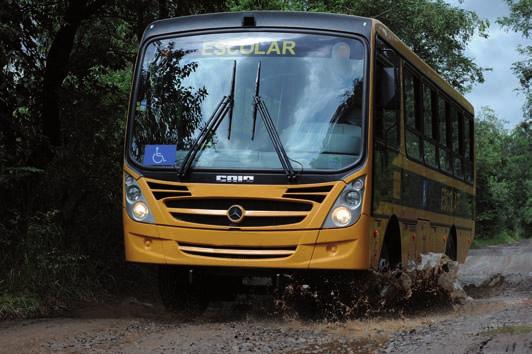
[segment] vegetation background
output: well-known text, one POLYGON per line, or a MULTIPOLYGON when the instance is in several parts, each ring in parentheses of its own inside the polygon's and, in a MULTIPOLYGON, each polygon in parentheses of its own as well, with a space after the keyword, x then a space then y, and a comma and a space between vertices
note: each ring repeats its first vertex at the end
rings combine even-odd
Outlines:
MULTIPOLYGON (((450 5, 442 0, 170 0, 0 0, 0 250, 0 317, 27 316, 53 313, 76 301, 83 301, 126 290, 136 285, 144 274, 142 269, 124 262, 121 228, 121 176, 123 137, 128 95, 138 42, 144 29, 151 21, 163 18, 210 12, 271 9, 335 12, 379 18, 460 91, 467 92, 472 86, 483 82, 485 70, 465 55, 465 48, 475 33, 485 35, 489 24, 474 13, 450 5)), ((523 109, 523 121, 510 131, 489 108, 484 108, 476 117, 477 151, 477 239, 481 242, 505 241, 532 236, 531 115, 532 47, 519 48, 527 59, 514 65, 514 72, 519 78, 527 101, 523 109)), ((511 15, 498 21, 509 29, 529 37, 532 0, 505 0, 511 8, 511 15)))

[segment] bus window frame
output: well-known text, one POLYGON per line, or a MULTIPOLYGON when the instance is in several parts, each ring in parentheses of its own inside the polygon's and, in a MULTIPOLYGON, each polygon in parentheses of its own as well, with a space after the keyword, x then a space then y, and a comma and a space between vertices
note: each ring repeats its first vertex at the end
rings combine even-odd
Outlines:
MULTIPOLYGON (((281 27, 255 28, 240 28, 228 27, 224 28, 165 33, 145 38, 139 45, 133 76, 133 86, 130 94, 127 117, 127 123, 124 150, 125 160, 129 166, 147 175, 159 178, 163 175, 169 177, 177 174, 176 169, 161 168, 146 166, 137 162, 131 155, 130 147, 135 117, 135 106, 140 86, 139 81, 145 54, 149 45, 156 41, 172 38, 181 38, 212 34, 221 34, 254 32, 287 33, 319 35, 341 37, 360 41, 364 48, 364 72, 362 104, 361 112, 362 116, 361 154, 357 161, 339 170, 306 170, 301 176, 301 184, 307 175, 308 179, 322 178, 322 182, 335 181, 362 168, 369 155, 368 139, 369 115, 370 110, 369 93, 371 68, 371 49, 370 40, 360 33, 349 33, 330 30, 306 28, 297 28, 297 29, 281 27)), ((211 175, 222 172, 227 173, 248 173, 269 176, 272 180, 272 184, 287 184, 280 181, 285 178, 284 171, 275 169, 205 169, 195 168, 190 174, 190 180, 202 182, 211 175), (192 178, 197 174, 200 178, 192 178), (280 177, 278 182, 276 178, 280 177)))
POLYGON ((475 161, 476 163, 475 155, 475 151, 474 128, 474 119, 472 115, 465 110, 463 116, 465 124, 466 119, 469 124, 469 156, 464 155, 464 178, 467 183, 473 183, 475 179, 475 161), (466 164, 471 173, 470 178, 472 179, 468 179, 466 164))
MULTIPOLYGON (((451 132, 450 113, 450 109, 451 105, 448 100, 444 96, 440 94, 439 97, 443 100, 444 108, 444 115, 443 119, 445 120, 445 136, 440 136, 439 143, 439 152, 440 156, 442 150, 446 156, 446 161, 449 165, 449 172, 441 166, 441 159, 440 162, 440 171, 446 175, 453 177, 452 154, 452 137, 451 132)), ((439 112, 438 115, 439 118, 439 112)))
MULTIPOLYGON (((427 80, 423 78, 421 83, 422 87, 421 94, 423 122, 423 158, 425 165, 434 169, 440 169, 439 161, 438 146, 438 141, 435 136, 435 126, 437 119, 435 119, 435 104, 434 97, 437 96, 437 91, 433 84, 427 80), (430 93, 430 117, 431 127, 430 136, 425 135, 425 88, 428 88, 430 93), (427 142, 434 146, 435 162, 435 166, 428 164, 426 160, 425 149, 425 143, 427 142)), ((437 103, 436 106, 437 109, 437 103)))
POLYGON ((374 45, 375 50, 374 63, 375 70, 374 75, 373 89, 374 89, 373 115, 375 116, 374 122, 375 122, 373 135, 374 141, 374 149, 376 144, 380 144, 385 150, 388 149, 400 153, 401 147, 401 110, 402 104, 401 100, 402 94, 402 89, 401 80, 402 80, 400 67, 401 67, 401 55, 381 37, 376 34, 374 45), (397 145, 395 146, 388 144, 388 140, 385 135, 386 129, 384 115, 381 118, 381 130, 382 137, 377 137, 377 92, 378 86, 376 82, 377 76, 378 60, 386 62, 395 68, 396 72, 395 71, 396 78, 395 82, 397 106, 395 112, 396 137, 397 145), (395 64, 386 57, 378 52, 378 43, 380 41, 385 46, 394 52, 397 62, 395 64))
POLYGON ((411 75, 412 81, 414 98, 414 127, 410 126, 407 121, 405 112, 406 106, 406 90, 404 89, 406 80, 405 69, 405 62, 403 58, 402 63, 402 84, 403 88, 401 91, 402 95, 401 97, 403 109, 403 119, 405 135, 404 139, 405 143, 405 151, 407 156, 412 160, 424 164, 423 134, 422 132, 423 126, 422 112, 420 112, 420 100, 417 99, 420 95, 419 85, 420 87, 420 79, 418 74, 411 70, 408 70, 410 77, 411 75), (419 140, 419 159, 413 156, 408 152, 407 141, 408 140, 407 135, 409 133, 413 134, 419 140))
MULTIPOLYGON (((460 150, 460 146, 466 143, 459 138, 464 135, 463 128, 463 122, 458 124, 458 152, 453 151, 453 145, 452 118, 450 112, 451 108, 456 109, 456 114, 464 119, 469 116, 470 122, 470 142, 471 146, 475 146, 474 133, 474 121, 473 114, 467 110, 444 92, 428 78, 419 71, 407 60, 401 56, 401 83, 403 88, 401 89, 402 115, 402 124, 404 124, 404 134, 405 154, 408 159, 421 164, 425 167, 470 185, 474 185, 475 175, 475 167, 474 150, 471 154, 471 159, 467 162, 464 150, 460 150), (438 98, 438 103, 442 98, 445 105, 446 137, 445 136, 446 145, 443 145, 438 131, 438 140, 424 136, 424 129, 423 94, 423 86, 425 83, 438 98), (418 114, 422 115, 420 131, 411 128, 407 123, 405 108, 406 92, 404 89, 406 75, 405 70, 415 79, 419 81, 421 88, 421 94, 419 100, 414 89, 414 105, 417 109, 415 113, 416 117, 416 126, 418 122, 418 114), (408 153, 407 142, 407 136, 408 132, 412 133, 420 139, 420 160, 408 153), (433 167, 425 161, 425 152, 424 145, 425 140, 436 144, 437 167, 433 167), (440 151, 444 151, 447 154, 450 165, 450 172, 445 171, 440 164, 440 151), (455 174, 454 164, 455 158, 459 159, 461 163, 463 172, 461 177, 455 174), (466 163, 471 164, 471 180, 468 180, 466 174, 466 163), (419 108, 421 104, 421 111, 419 108)), ((434 107, 431 100, 432 116, 433 131, 434 129, 434 107)), ((438 111, 438 120, 440 119, 438 111)), ((438 129, 439 131, 439 120, 438 122, 438 129)))

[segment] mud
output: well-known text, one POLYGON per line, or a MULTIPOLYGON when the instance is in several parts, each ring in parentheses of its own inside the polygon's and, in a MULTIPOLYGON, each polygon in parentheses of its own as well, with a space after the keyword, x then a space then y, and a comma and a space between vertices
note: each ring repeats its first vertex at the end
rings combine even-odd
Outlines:
POLYGON ((432 307, 447 307, 456 303, 464 303, 467 296, 457 278, 458 264, 441 254, 430 253, 422 256, 421 263, 411 265, 405 270, 398 269, 382 273, 370 272, 351 274, 339 274, 325 278, 313 276, 294 278, 281 294, 277 294, 275 301, 277 312, 286 317, 298 317, 302 319, 338 321, 382 315, 414 313, 420 309, 432 307))
POLYGON ((430 256, 420 265, 412 266, 405 272, 390 272, 384 275, 366 274, 367 278, 329 280, 327 284, 306 279, 294 279, 291 289, 274 296, 240 296, 236 302, 213 302, 204 315, 188 320, 166 312, 155 297, 130 297, 101 304, 92 304, 77 308, 64 317, 34 320, 17 320, 0 322, 0 353, 86 353, 214 353, 497 353, 532 353, 532 303, 530 287, 532 283, 532 268, 526 259, 532 259, 532 243, 526 242, 521 245, 474 251, 458 272, 453 264, 438 256, 430 256), (508 261, 497 258, 491 263, 487 257, 510 257, 511 271, 507 269, 508 261), (298 308, 305 302, 311 310, 307 315, 298 308), (460 289, 456 276, 464 286, 467 296, 460 289), (518 255, 518 261, 511 260, 513 252, 518 255))
POLYGON ((461 282, 469 295, 476 298, 490 296, 506 292, 513 292, 517 291, 528 292, 532 292, 532 240, 528 239, 514 245, 484 248, 471 250, 465 264, 461 266, 458 275, 461 282))

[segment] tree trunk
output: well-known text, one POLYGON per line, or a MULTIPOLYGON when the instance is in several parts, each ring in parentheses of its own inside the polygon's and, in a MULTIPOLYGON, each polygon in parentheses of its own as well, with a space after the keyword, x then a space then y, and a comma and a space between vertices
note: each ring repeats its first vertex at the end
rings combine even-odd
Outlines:
POLYGON ((159 18, 161 19, 168 18, 169 16, 168 1, 166 0, 160 0, 158 1, 159 5, 159 18))
POLYGON ((146 12, 148 5, 145 0, 139 0, 137 1, 136 2, 136 30, 138 42, 141 40, 145 29, 147 25, 150 21, 148 16, 146 16, 146 12))
POLYGON ((54 147, 61 144, 61 128, 59 102, 59 90, 64 79, 68 72, 68 66, 70 53, 73 47, 75 35, 82 20, 68 23, 59 29, 54 38, 46 59, 46 68, 43 83, 43 133, 54 147))
POLYGON ((73 47, 76 34, 83 20, 88 18, 93 14, 104 4, 106 0, 96 0, 90 3, 83 1, 70 1, 66 10, 64 18, 64 23, 55 35, 46 58, 46 65, 43 82, 43 96, 42 127, 43 133, 49 140, 53 146, 58 146, 62 143, 59 98, 59 90, 68 72, 69 57, 73 47))

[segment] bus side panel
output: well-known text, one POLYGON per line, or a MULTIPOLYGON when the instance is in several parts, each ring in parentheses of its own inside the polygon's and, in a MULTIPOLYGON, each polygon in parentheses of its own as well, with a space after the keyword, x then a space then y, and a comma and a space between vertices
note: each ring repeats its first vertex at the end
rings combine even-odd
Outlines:
POLYGON ((457 236, 457 251, 458 261, 462 263, 466 261, 468 251, 471 245, 473 240, 473 236, 474 232, 471 230, 472 231, 466 230, 457 230, 458 235, 457 236))

